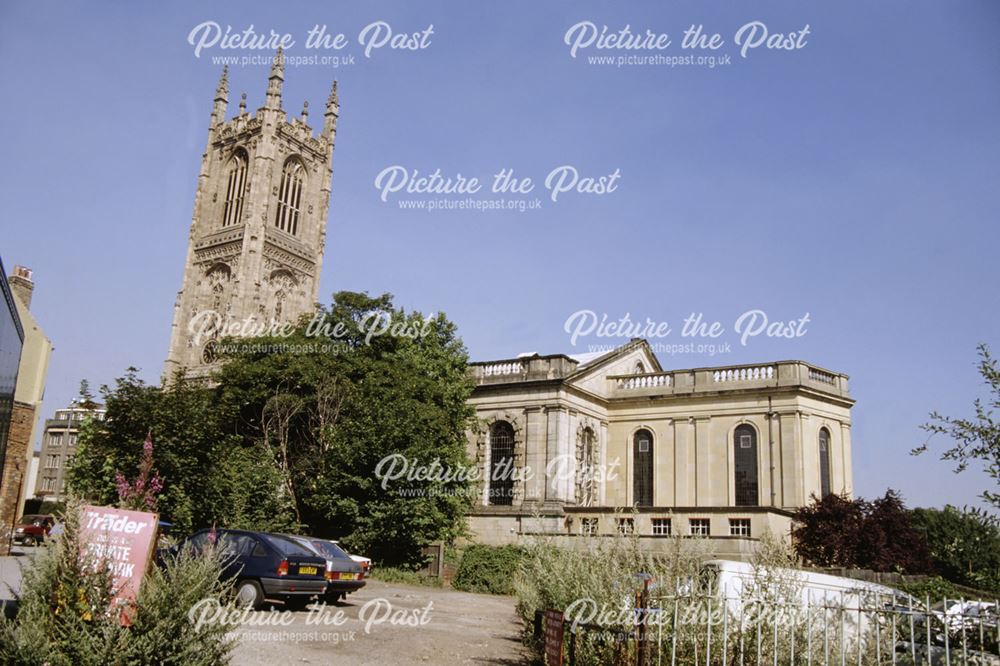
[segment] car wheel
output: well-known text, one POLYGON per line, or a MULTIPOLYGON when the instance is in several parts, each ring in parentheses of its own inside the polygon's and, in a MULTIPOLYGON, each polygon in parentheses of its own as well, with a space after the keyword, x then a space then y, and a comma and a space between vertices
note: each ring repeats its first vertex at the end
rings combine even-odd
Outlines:
POLYGON ((264 600, 263 592, 260 586, 256 581, 250 580, 244 580, 237 585, 236 592, 236 600, 237 604, 254 610, 258 610, 262 607, 264 600))
POLYGON ((26 536, 23 541, 23 545, 29 547, 35 546, 35 538, 32 536, 26 536))

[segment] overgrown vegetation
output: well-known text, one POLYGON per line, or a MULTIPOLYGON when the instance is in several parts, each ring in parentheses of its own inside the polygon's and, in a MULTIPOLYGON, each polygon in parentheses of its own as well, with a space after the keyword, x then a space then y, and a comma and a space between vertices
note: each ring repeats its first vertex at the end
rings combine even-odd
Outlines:
POLYGON ((82 666, 150 664, 189 664, 206 666, 227 663, 232 646, 226 637, 226 625, 209 623, 199 626, 189 620, 188 612, 199 599, 224 599, 228 587, 219 580, 220 563, 215 553, 204 553, 199 557, 181 555, 161 569, 155 568, 146 575, 131 613, 131 627, 124 627, 117 612, 108 610, 113 590, 107 568, 85 555, 79 529, 79 507, 67 508, 64 532, 24 571, 16 618, 0 620, 0 663, 45 666, 82 666))
MULTIPOLYGON (((576 664, 635 663, 640 645, 645 647, 648 663, 703 664, 725 666, 734 663, 785 663, 825 663, 857 663, 872 665, 892 652, 895 639, 889 631, 875 632, 875 622, 856 623, 856 611, 803 603, 804 576, 796 568, 800 562, 784 541, 765 533, 753 557, 749 574, 740 578, 740 586, 723 589, 701 564, 708 556, 708 540, 674 537, 663 540, 663 552, 656 555, 642 551, 635 536, 580 537, 573 549, 559 547, 551 538, 539 538, 529 545, 521 572, 516 580, 517 606, 530 637, 538 610, 555 609, 565 612, 568 627, 577 622, 574 645, 576 664), (639 596, 645 580, 650 581, 647 596, 639 596), (636 611, 644 604, 648 611, 636 611)), ((846 605, 857 609, 858 600, 846 605)))
MULTIPOLYGON (((671 591, 697 578, 701 563, 708 555, 707 543, 701 540, 676 538, 669 539, 664 553, 655 555, 641 548, 637 537, 619 535, 614 537, 580 536, 574 549, 560 547, 552 537, 535 537, 525 546, 522 564, 514 584, 518 612, 524 622, 526 637, 530 637, 535 621, 535 611, 557 609, 567 612, 569 620, 580 619, 586 624, 594 624, 587 616, 590 609, 606 609, 630 618, 642 583, 636 574, 647 574, 662 590, 671 591)), ((576 643, 578 664, 598 664, 613 663, 634 647, 612 637, 636 630, 630 623, 612 623, 597 630, 581 632, 576 643)))
POLYGON ((464 549, 452 586, 456 589, 469 592, 505 595, 514 594, 514 582, 525 556, 524 549, 515 545, 493 546, 475 544, 464 549))

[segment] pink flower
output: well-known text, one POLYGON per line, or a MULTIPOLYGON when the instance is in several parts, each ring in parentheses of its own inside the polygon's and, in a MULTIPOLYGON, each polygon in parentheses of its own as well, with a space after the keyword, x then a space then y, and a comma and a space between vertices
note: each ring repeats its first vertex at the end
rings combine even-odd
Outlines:
POLYGON ((138 474, 134 481, 130 482, 121 472, 116 472, 115 482, 120 504, 127 508, 156 510, 159 494, 163 488, 163 480, 157 473, 153 472, 153 443, 150 431, 143 445, 143 451, 138 468, 138 474))

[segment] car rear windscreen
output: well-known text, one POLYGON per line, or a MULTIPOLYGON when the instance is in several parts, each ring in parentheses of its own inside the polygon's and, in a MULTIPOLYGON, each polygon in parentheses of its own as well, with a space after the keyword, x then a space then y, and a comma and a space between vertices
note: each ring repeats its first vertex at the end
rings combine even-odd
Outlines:
POLYGON ((286 556, 301 557, 318 557, 317 553, 311 550, 307 547, 291 539, 276 535, 264 535, 268 542, 286 556))
POLYGON ((331 558, 350 559, 349 555, 337 545, 328 541, 316 540, 311 542, 314 546, 322 552, 324 556, 331 558))

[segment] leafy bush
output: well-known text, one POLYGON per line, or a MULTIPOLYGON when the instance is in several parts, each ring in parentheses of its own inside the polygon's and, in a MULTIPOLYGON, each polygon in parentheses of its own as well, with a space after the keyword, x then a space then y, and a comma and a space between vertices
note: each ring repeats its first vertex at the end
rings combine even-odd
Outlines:
POLYGON ((811 504, 798 510, 794 517, 793 538, 798 556, 816 566, 825 567, 831 566, 870 569, 875 571, 921 574, 930 572, 931 562, 926 537, 916 529, 911 512, 907 510, 899 493, 889 488, 883 497, 868 500, 831 494, 821 498, 814 498, 811 504))
POLYGON ((514 595, 514 580, 525 557, 525 550, 519 546, 507 545, 497 547, 477 544, 467 547, 463 554, 452 585, 455 589, 470 592, 506 595, 514 595))
POLYGON ((29 665, 68 666, 155 664, 190 664, 207 666, 227 663, 232 646, 225 635, 228 628, 221 624, 196 625, 189 620, 188 611, 199 601, 206 598, 221 599, 228 587, 219 581, 220 565, 217 555, 209 553, 201 556, 182 555, 146 575, 137 598, 131 627, 123 627, 117 614, 106 611, 112 598, 112 580, 106 569, 84 555, 79 530, 79 510, 71 506, 67 511, 64 532, 24 573, 16 618, 0 620, 0 663, 29 665))
POLYGON ((946 579, 959 584, 996 592, 1000 591, 1000 521, 997 517, 979 509, 958 508, 948 505, 942 509, 920 508, 912 510, 914 525, 926 536, 937 572, 946 579))
POLYGON ((918 600, 923 601, 929 597, 932 604, 944 598, 957 598, 962 596, 956 589, 953 584, 942 578, 934 576, 917 582, 905 582, 897 584, 895 587, 902 591, 911 595, 918 600))

